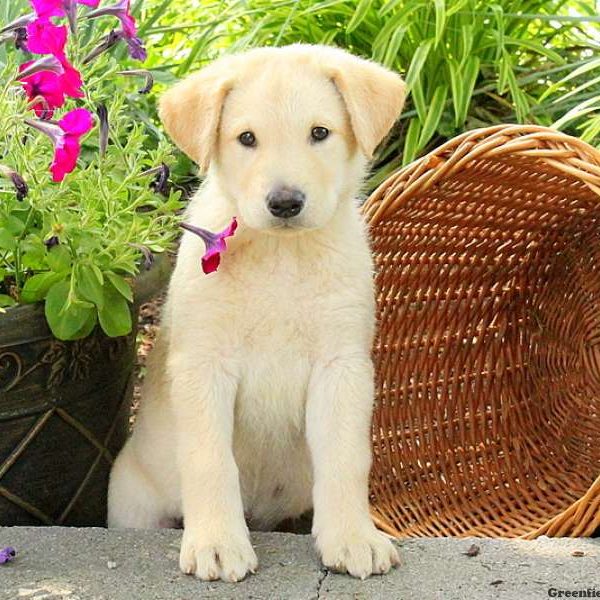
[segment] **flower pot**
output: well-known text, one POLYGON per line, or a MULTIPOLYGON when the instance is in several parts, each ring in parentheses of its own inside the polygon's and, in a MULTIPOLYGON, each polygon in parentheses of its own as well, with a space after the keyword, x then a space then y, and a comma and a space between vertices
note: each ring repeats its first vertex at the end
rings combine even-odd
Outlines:
MULTIPOLYGON (((40 525, 101 526, 105 524, 107 483, 112 461, 126 440, 132 391, 135 356, 135 330, 126 337, 109 338, 98 327, 89 337, 77 341, 63 342, 53 337, 47 326, 42 305, 28 305, 10 309, 0 317, 0 525, 40 525)), ((161 257, 150 270, 139 276, 134 285, 135 301, 132 311, 136 314, 139 306, 162 288, 168 279, 170 267, 166 257, 161 257)))

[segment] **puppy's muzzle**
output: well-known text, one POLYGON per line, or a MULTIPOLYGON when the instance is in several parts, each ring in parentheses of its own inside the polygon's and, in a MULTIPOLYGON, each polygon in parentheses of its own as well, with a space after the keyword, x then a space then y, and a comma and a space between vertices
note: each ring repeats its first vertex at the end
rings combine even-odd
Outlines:
POLYGON ((287 219, 297 216, 303 209, 305 202, 305 194, 297 188, 283 186, 274 189, 267 195, 266 200, 268 209, 272 215, 278 218, 287 219))

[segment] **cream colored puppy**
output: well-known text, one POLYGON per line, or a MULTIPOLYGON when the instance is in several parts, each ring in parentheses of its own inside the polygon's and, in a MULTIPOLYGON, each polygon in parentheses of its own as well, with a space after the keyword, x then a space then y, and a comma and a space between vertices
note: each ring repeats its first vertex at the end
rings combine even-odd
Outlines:
POLYGON ((192 224, 218 232, 237 215, 240 225, 216 273, 206 276, 200 270, 203 242, 186 231, 169 290, 160 337, 149 362, 141 407, 134 433, 114 465, 110 481, 108 522, 111 527, 155 528, 183 516, 184 528, 180 558, 181 569, 202 579, 240 580, 257 568, 257 559, 249 539, 246 517, 254 528, 268 529, 281 520, 314 508, 313 534, 325 565, 361 578, 387 571, 399 561, 395 547, 371 522, 368 503, 374 370, 370 357, 374 328, 373 266, 366 233, 355 200, 369 157, 401 112, 405 88, 400 78, 382 67, 332 48, 297 45, 278 49, 260 49, 219 60, 176 85, 161 99, 160 116, 173 140, 207 172, 206 180, 191 202, 185 219, 192 224))

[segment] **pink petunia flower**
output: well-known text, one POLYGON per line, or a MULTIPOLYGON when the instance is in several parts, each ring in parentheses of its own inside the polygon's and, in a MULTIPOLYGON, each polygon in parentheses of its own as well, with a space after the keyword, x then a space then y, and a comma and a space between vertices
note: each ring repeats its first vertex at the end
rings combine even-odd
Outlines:
POLYGON ((218 269, 220 262, 220 254, 227 249, 225 238, 233 236, 237 228, 237 220, 234 216, 229 226, 219 233, 213 233, 207 230, 183 222, 179 225, 184 229, 189 231, 200 237, 206 245, 206 251, 201 260, 203 272, 206 274, 212 273, 218 269))
MULTIPOLYGON (((38 117, 51 118, 55 109, 64 106, 66 95, 76 98, 85 96, 81 90, 82 82, 79 72, 69 65, 63 68, 62 74, 48 70, 40 71, 20 78, 29 101, 34 101, 33 108, 38 117)), ((23 71, 27 72, 32 63, 28 62, 20 66, 23 71)))
POLYGON ((95 8, 99 5, 100 0, 30 0, 31 3, 37 15, 42 18, 48 18, 56 16, 61 17, 69 14, 73 7, 79 4, 86 5, 95 8))
POLYGON ((49 56, 34 62, 28 62, 20 66, 21 74, 19 78, 30 101, 41 98, 45 101, 36 103, 33 107, 37 115, 51 119, 54 109, 63 106, 66 96, 77 98, 83 98, 81 74, 71 65, 66 56, 64 50, 67 38, 67 30, 65 26, 56 26, 46 19, 41 18, 27 25, 27 46, 30 51, 37 54, 49 54, 49 56), (47 69, 39 68, 45 62, 54 64, 58 62, 60 69, 48 67, 47 69))
POLYGON ((68 112, 57 122, 38 120, 34 121, 27 119, 26 123, 47 135, 52 141, 55 149, 53 161, 50 167, 54 182, 61 182, 66 175, 74 170, 81 149, 80 138, 91 130, 94 123, 91 113, 87 109, 79 108, 68 112))
POLYGON ((39 18, 26 25, 27 35, 27 47, 29 51, 35 54, 51 54, 62 60, 66 60, 65 52, 65 48, 67 40, 67 29, 65 25, 59 26, 55 25, 45 18, 39 18))
POLYGON ((70 29, 73 33, 76 31, 77 9, 77 4, 83 4, 95 8, 99 5, 100 0, 30 0, 31 3, 38 17, 46 20, 56 16, 61 17, 66 15, 69 22, 70 29))

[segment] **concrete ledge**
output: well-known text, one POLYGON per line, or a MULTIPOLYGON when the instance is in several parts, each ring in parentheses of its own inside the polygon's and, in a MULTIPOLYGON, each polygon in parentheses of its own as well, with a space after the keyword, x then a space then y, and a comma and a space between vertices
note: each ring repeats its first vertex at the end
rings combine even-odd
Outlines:
POLYGON ((181 532, 173 530, 143 531, 110 531, 102 529, 22 528, 0 528, 0 547, 15 546, 18 555, 14 562, 0 566, 0 600, 193 600, 209 598, 246 599, 328 599, 485 600, 489 599, 538 600, 550 597, 549 588, 572 591, 594 588, 600 599, 600 540, 542 538, 536 541, 455 539, 445 538, 399 541, 403 565, 388 575, 361 582, 344 575, 330 573, 319 564, 310 536, 275 533, 257 533, 252 535, 260 563, 257 574, 238 584, 203 583, 178 571, 178 551, 181 532), (474 543, 480 551, 475 557, 465 554, 474 543))

